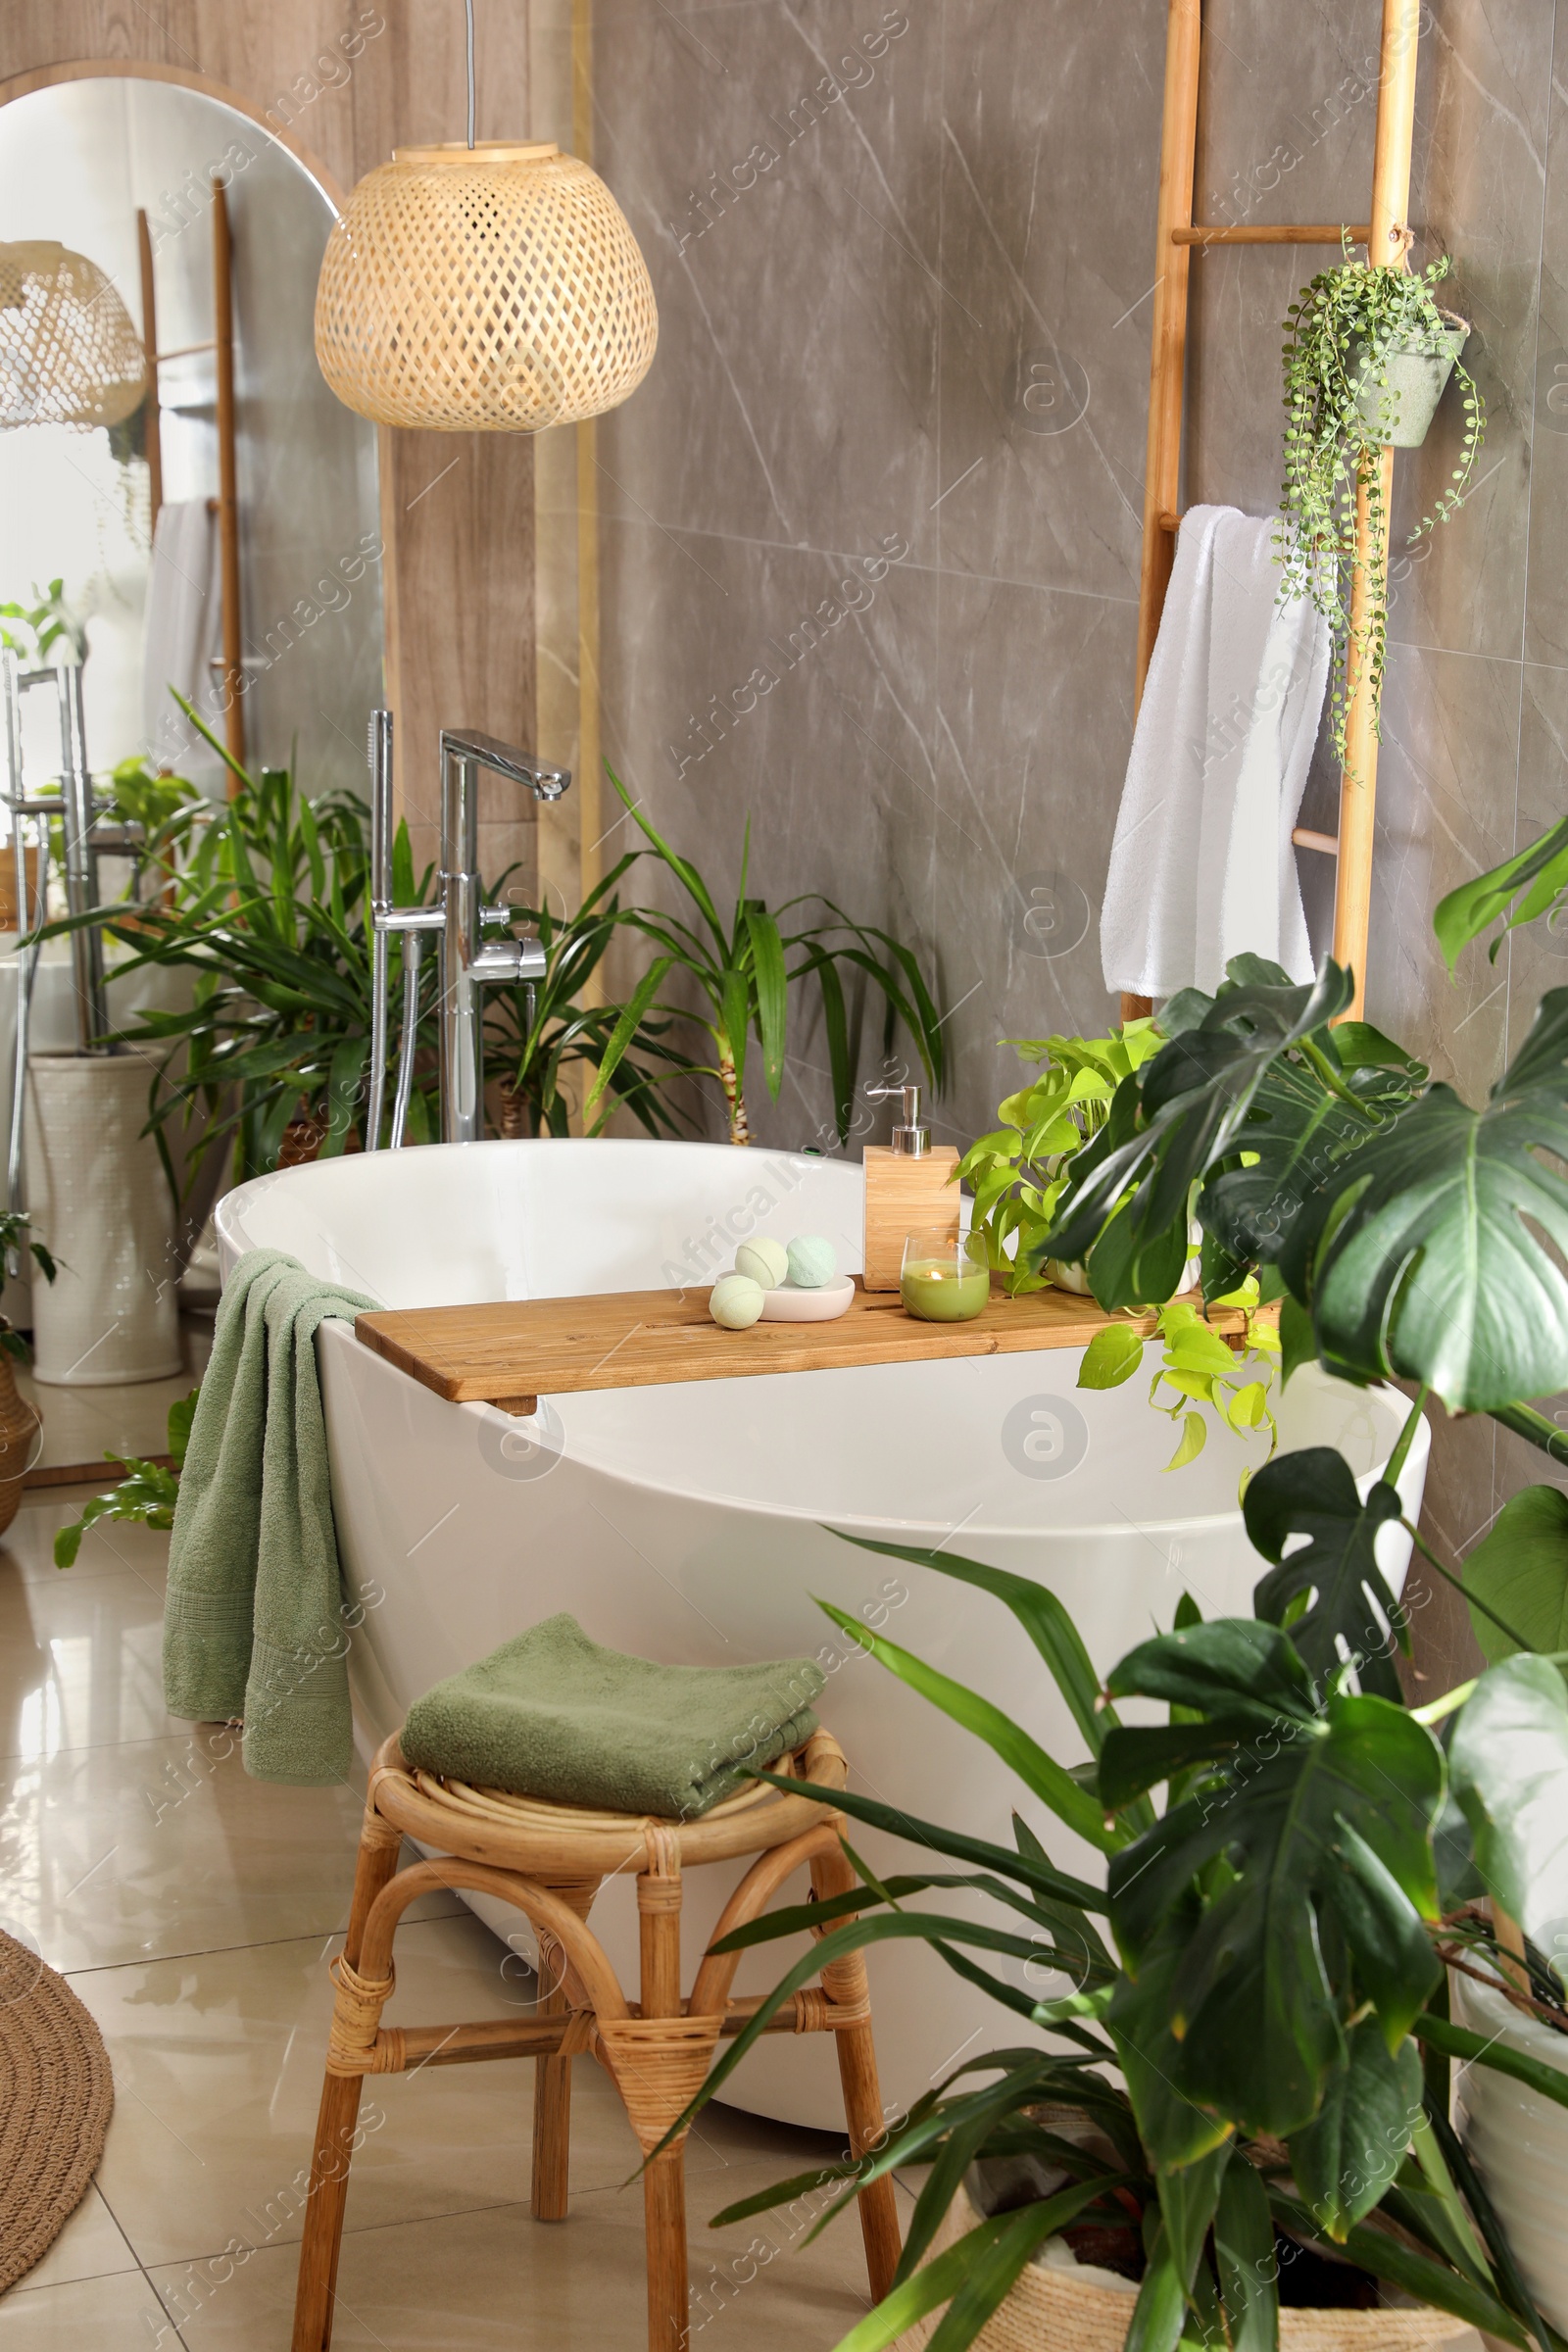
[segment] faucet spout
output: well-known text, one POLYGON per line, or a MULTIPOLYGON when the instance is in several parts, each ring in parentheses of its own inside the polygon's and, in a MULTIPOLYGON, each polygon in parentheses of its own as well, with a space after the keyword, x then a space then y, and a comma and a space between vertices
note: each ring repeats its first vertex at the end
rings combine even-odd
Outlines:
POLYGON ((445 918, 442 937, 440 1065, 443 1141, 475 1142, 482 1135, 483 1088, 482 987, 536 978, 544 964, 537 942, 483 943, 487 915, 478 864, 478 781, 483 768, 524 787, 543 803, 558 800, 570 785, 569 771, 546 764, 527 753, 472 730, 443 730, 440 739, 442 773, 441 893, 445 918))

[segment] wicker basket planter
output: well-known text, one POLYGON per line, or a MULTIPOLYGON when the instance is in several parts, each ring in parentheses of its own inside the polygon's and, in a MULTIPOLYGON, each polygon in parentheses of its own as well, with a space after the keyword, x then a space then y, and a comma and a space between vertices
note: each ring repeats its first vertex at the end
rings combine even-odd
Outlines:
POLYGON ((16 1385, 13 1357, 0 1349, 0 1534, 12 1525, 22 1500, 25 1474, 35 1456, 42 1420, 36 1408, 22 1396, 16 1385))
MULTIPOLYGON (((1130 2282, 1102 2271, 1031 2263, 975 2341, 976 2352, 1122 2352, 1137 2291, 1130 2282)), ((1280 2352, 1424 2352, 1467 2334, 1464 2322, 1425 2306, 1417 2309, 1361 2311, 1287 2309, 1281 2312, 1280 2352)), ((930 2260, 977 2225, 981 2217, 961 2188, 934 2240, 930 2260)), ((938 2311, 900 2336, 895 2352, 921 2352, 936 2330, 941 2315, 938 2311)))

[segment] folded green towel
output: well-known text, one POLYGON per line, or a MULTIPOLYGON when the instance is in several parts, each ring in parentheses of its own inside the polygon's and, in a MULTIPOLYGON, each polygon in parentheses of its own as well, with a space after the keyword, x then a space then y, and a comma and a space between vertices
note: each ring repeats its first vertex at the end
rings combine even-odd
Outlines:
POLYGON ((732 1668, 669 1667, 598 1645, 566 1612, 537 1625, 424 1694, 410 1710, 401 1740, 406 1761, 435 1774, 564 1803, 676 1819, 699 1816, 805 1741, 817 1725, 809 1704, 824 1686, 821 1669, 806 1657, 732 1668))
POLYGON ((313 1277, 285 1252, 259 1250, 242 1256, 222 1294, 211 1361, 201 1386, 174 1514, 164 1628, 164 1693, 171 1714, 198 1721, 244 1720, 244 1768, 257 1779, 312 1786, 345 1780, 353 1760, 346 1658, 349 1638, 331 1502, 323 1414, 313 1341, 320 1321, 351 1316, 376 1302, 313 1277))

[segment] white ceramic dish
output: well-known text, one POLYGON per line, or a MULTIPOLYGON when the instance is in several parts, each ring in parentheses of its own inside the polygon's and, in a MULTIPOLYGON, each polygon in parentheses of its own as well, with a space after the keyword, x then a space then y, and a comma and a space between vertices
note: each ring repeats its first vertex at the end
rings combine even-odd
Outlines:
POLYGON ((814 1290, 781 1285, 763 1295, 761 1321, 807 1323, 838 1319, 847 1311, 854 1299, 855 1286, 850 1276, 839 1276, 814 1290))
MULTIPOLYGON (((866 1553, 835 1530, 929 1549, 943 1545, 1027 1576, 1060 1595, 1102 1672, 1191 1593, 1207 1617, 1247 1613, 1261 1565, 1242 1527, 1237 1479, 1265 1447, 1216 1428, 1198 1461, 1167 1477, 1168 1434, 1136 1380, 1110 1391, 1077 1391, 1079 1351, 1071 1348, 544 1396, 532 1421, 443 1399, 357 1341, 352 1323, 328 1320, 318 1333, 335 1517, 347 1595, 365 1605, 348 1658, 361 1747, 384 1739, 430 1685, 563 1607, 598 1642, 670 1662, 715 1665, 814 1654, 828 1679, 818 1711, 849 1752, 856 1785, 901 1808, 1012 1846, 1015 1803, 1061 1868, 1099 1877, 1104 1864, 1028 1795, 991 1750, 878 1666, 822 1616, 818 1595, 994 1700, 1069 1765, 1088 1751, 1037 1654, 1002 1605, 931 1569, 866 1553)), ((551 1139, 353 1154, 260 1178, 226 1196, 216 1218, 224 1277, 246 1248, 284 1248, 314 1272, 401 1307, 711 1284, 749 1235, 828 1237, 846 1272, 861 1267, 862 1169, 847 1162, 675 1142, 551 1139)), ((959 2059, 1026 2031, 916 1943, 884 1943, 870 1953, 882 2095, 896 2105, 915 2099, 959 2059)), ((1364 1491, 1388 1457, 1408 1407, 1391 1389, 1349 1389, 1305 1366, 1278 1400, 1281 1447, 1343 1446, 1364 1491)), ((725 2089, 727 2099, 787 2122, 843 2131, 830 2036, 764 2039, 725 2089)), ((593 1921, 630 1984, 637 1983, 638 1927, 632 1877, 624 1872, 601 1893, 593 1921)), ((682 1940, 688 1980, 739 1866, 692 1872, 682 1940)), ((744 1957, 737 1992, 765 1991, 796 1952, 770 1943, 744 1957)), ((930 1855, 858 1829, 873 1868, 929 1868, 930 1855)), ((1406 1512, 1417 1517, 1429 1446, 1423 1423, 1398 1481, 1406 1512)), ((1378 1560, 1398 1591, 1410 1541, 1394 1523, 1381 1530, 1378 1560)), ((1022 1989, 1069 1989, 1032 1963, 1006 1963, 1022 1989)))

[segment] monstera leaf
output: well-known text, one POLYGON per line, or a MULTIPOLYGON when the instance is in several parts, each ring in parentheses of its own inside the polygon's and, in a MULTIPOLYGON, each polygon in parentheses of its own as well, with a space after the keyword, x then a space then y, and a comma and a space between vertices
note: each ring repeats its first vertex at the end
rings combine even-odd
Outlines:
POLYGON ((1311 1299, 1322 1361, 1358 1382, 1394 1372, 1428 1385, 1455 1411, 1488 1410, 1568 1386, 1568 1281, 1538 1236, 1568 1252, 1568 1184, 1540 1154, 1568 1157, 1568 988, 1548 992, 1520 1053, 1481 1111, 1472 1110, 1441 1084, 1361 1147, 1311 1268, 1311 1299))
POLYGON ((1527 1488, 1510 1498, 1488 1533, 1464 1560, 1464 1584, 1477 1642, 1489 1662, 1495 1665, 1525 1646, 1544 1654, 1568 1650, 1568 1494, 1558 1488, 1541 1485, 1527 1488))
POLYGON ((1396 1706, 1373 1695, 1333 1695, 1318 1713, 1307 1668, 1284 1634, 1250 1620, 1219 1620, 1141 1644, 1107 1678, 1111 1694, 1159 1697, 1204 1718, 1172 1723, 1164 1771, 1155 1748, 1158 1731, 1117 1730, 1107 1737, 1101 1760, 1101 1793, 1108 1799, 1190 1767, 1196 1731, 1207 1731, 1218 1761, 1188 1797, 1109 1862, 1110 1918, 1136 1986, 1146 1959, 1161 1952, 1165 2014, 1178 2048, 1172 2086, 1213 2114, 1284 2138, 1316 2117, 1331 2083, 1356 2062, 1346 2022, 1369 2000, 1390 2053, 1397 2048, 1441 1975, 1423 1925, 1438 1912, 1430 1833, 1444 1797, 1444 1758, 1431 1735, 1396 1706), (1206 1890, 1173 1966, 1161 1943, 1195 1884, 1206 1890))
POLYGON ((1487 1887, 1511 1918, 1523 1925, 1530 1921, 1532 1893, 1541 1901, 1544 1888, 1562 1886, 1568 1857, 1568 1694, 1557 1667, 1544 1658, 1521 1653, 1482 1676, 1460 1715, 1448 1751, 1453 1794, 1470 1825, 1475 1860, 1487 1887))
POLYGON ((1333 1202, 1343 1190, 1351 1156, 1416 1098, 1429 1072, 1367 1024, 1347 1022, 1312 1038, 1313 1059, 1297 1050, 1277 1056, 1259 1085, 1233 1157, 1210 1173, 1199 1202, 1199 1217, 1237 1264, 1277 1263, 1292 1290, 1304 1298, 1303 1271, 1333 1202))
POLYGON ((1568 820, 1566 816, 1519 854, 1446 895, 1434 910, 1433 927, 1451 971, 1463 948, 1519 900, 1488 953, 1494 962, 1508 931, 1517 926, 1553 912, 1568 886, 1568 820))
POLYGON ((1378 1530, 1400 1517, 1401 1503, 1396 1489, 1381 1481, 1372 1487, 1363 1504, 1348 1462, 1332 1447, 1312 1447, 1282 1455, 1253 1474, 1244 1501, 1244 1517, 1250 1544, 1265 1559, 1277 1563, 1254 1589, 1253 1605, 1258 1618, 1283 1627, 1292 1604, 1305 1597, 1306 1609, 1290 1623, 1291 1639, 1302 1659, 1321 1682, 1348 1656, 1355 1661, 1360 1687, 1397 1704, 1401 1696, 1391 1638, 1409 1647, 1404 1616, 1375 1560, 1378 1530), (1290 1539, 1302 1534, 1309 1541, 1287 1553, 1290 1539))
POLYGON ((1350 1002, 1351 979, 1330 961, 1313 986, 1294 986, 1278 966, 1245 956, 1227 966, 1231 977, 1196 1025, 1182 1025, 1197 1008, 1190 994, 1177 1002, 1176 1033, 1151 1063, 1119 1085, 1105 1128, 1076 1158, 1060 1217, 1031 1255, 1086 1262, 1095 1297, 1105 1308, 1164 1301, 1178 1285, 1188 1250, 1188 1210, 1192 1187, 1232 1147, 1274 1061, 1298 1040, 1323 1029, 1350 1002))

